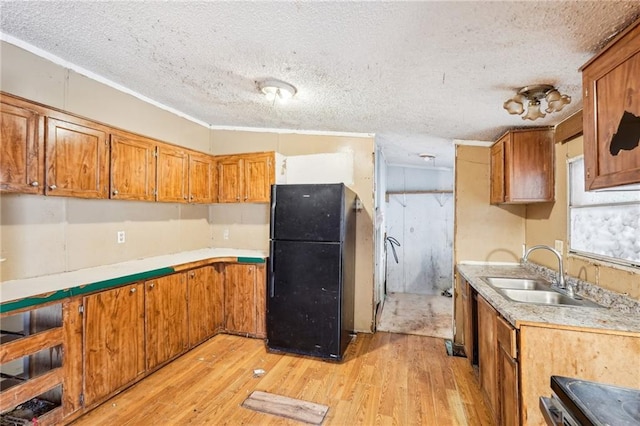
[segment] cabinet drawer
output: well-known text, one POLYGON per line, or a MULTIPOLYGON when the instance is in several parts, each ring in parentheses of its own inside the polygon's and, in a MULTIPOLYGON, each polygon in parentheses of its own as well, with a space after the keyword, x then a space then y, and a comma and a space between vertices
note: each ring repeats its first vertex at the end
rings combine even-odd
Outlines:
POLYGON ((497 335, 497 339, 499 346, 503 348, 514 360, 517 356, 516 341, 516 331, 509 323, 505 321, 502 317, 498 316, 497 321, 497 325, 496 329, 497 335))

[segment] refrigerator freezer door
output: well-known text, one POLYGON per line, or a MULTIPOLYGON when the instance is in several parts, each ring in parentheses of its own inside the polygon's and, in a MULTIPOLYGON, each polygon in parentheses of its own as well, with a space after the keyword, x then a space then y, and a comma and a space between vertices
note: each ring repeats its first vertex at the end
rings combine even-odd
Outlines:
POLYGON ((340 328, 341 320, 341 245, 337 243, 321 243, 286 241, 272 241, 271 256, 272 267, 267 300, 267 346, 272 349, 334 359, 341 359, 341 339, 343 332, 340 328))
POLYGON ((271 239, 276 240, 307 241, 327 241, 338 242, 343 240, 343 226, 344 199, 343 195, 345 188, 343 184, 315 184, 311 185, 276 185, 272 187, 271 224, 271 239))

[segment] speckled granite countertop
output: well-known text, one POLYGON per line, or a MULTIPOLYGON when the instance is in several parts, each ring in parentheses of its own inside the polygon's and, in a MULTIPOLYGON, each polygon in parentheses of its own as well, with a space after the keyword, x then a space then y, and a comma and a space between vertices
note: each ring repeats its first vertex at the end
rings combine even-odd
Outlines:
POLYGON ((483 298, 489 302, 504 318, 517 328, 523 325, 533 324, 542 326, 546 325, 558 327, 596 329, 637 334, 640 338, 640 303, 634 300, 605 290, 595 291, 590 284, 582 282, 576 282, 579 295, 592 300, 605 306, 605 308, 547 305, 517 302, 509 300, 483 280, 483 277, 549 278, 542 268, 533 264, 525 266, 519 265, 469 264, 457 264, 457 270, 483 298))

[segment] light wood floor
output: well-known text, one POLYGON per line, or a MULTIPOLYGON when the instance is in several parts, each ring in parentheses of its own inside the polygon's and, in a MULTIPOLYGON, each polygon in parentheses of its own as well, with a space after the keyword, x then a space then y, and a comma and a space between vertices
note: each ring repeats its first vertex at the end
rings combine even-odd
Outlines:
POLYGON ((102 405, 76 421, 75 425, 301 425, 294 421, 245 409, 239 406, 253 390, 260 390, 330 406, 324 425, 490 425, 489 415, 472 370, 465 358, 447 357, 443 339, 379 332, 373 335, 360 333, 350 346, 342 363, 326 362, 306 357, 267 353, 264 341, 227 335, 216 336, 102 405), (254 377, 253 371, 260 368, 267 372, 261 377, 254 377))

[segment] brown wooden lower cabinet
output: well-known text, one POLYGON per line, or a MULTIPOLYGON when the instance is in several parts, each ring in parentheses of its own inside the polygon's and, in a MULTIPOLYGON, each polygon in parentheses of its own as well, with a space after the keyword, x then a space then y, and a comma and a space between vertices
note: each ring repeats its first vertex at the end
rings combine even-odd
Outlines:
POLYGON ((220 263, 194 269, 187 272, 188 300, 189 334, 189 346, 192 347, 202 342, 210 337, 223 328, 224 324, 224 265, 220 263))
POLYGON ((499 425, 499 408, 497 366, 497 350, 496 331, 497 311, 483 298, 478 295, 477 300, 478 330, 478 353, 479 375, 481 389, 483 390, 495 420, 499 425))
POLYGON ((145 322, 146 368, 150 370, 186 351, 188 347, 188 338, 189 334, 187 308, 187 286, 186 273, 178 273, 145 282, 145 322))
POLYGON ((258 325, 259 319, 259 312, 265 309, 264 292, 258 290, 258 285, 265 287, 265 282, 264 275, 259 273, 258 269, 264 270, 263 266, 258 267, 254 264, 227 264, 225 267, 225 328, 228 332, 246 335, 256 336, 263 328, 264 316, 260 318, 260 326, 258 325))
POLYGON ((506 426, 520 425, 519 404, 518 368, 517 355, 516 330, 506 321, 501 316, 497 316, 496 325, 497 342, 498 346, 497 351, 497 365, 498 387, 497 395, 499 402, 499 424, 506 426))
POLYGON ((63 303, 2 314, 3 330, 8 329, 12 322, 17 324, 16 338, 10 339, 3 337, 0 347, 0 362, 5 363, 27 357, 37 376, 16 384, 10 392, 0 391, 0 412, 4 412, 38 395, 52 393, 59 406, 46 416, 39 419, 39 424, 58 424, 70 421, 194 346, 222 331, 262 338, 266 337, 266 269, 264 264, 242 263, 215 263, 161 277, 72 298, 63 303), (58 364, 52 365, 38 363, 40 358, 48 360, 54 353, 58 364), (23 324, 28 324, 33 329, 24 336, 23 324), (42 365, 42 373, 37 369, 42 365))
POLYGON ((144 309, 145 294, 143 283, 138 283, 100 292, 84 297, 84 404, 89 406, 105 398, 120 388, 134 380, 145 372, 144 309))

